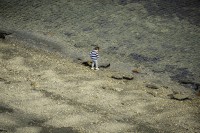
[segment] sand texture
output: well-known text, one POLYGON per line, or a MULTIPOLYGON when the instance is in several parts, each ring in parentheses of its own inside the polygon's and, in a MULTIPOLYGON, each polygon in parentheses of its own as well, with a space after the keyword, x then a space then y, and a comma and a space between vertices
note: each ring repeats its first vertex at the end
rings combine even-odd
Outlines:
POLYGON ((0 0, 0 133, 200 133, 200 92, 200 19, 199 0, 164 0, 83 0, 37 0, 33 1, 29 0, 0 0), (100 46, 99 59, 100 71, 95 71, 90 69, 91 61, 90 63, 89 53, 96 45, 100 46))

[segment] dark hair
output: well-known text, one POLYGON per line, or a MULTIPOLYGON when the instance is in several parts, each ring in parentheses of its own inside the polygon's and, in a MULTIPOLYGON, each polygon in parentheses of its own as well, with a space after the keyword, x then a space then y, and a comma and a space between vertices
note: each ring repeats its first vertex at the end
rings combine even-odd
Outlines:
POLYGON ((97 45, 94 49, 95 50, 99 50, 100 49, 97 45))

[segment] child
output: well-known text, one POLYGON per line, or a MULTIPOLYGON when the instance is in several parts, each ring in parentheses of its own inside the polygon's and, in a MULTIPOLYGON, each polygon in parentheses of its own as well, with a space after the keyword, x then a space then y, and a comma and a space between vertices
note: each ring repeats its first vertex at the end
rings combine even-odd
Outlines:
POLYGON ((95 69, 98 70, 99 70, 98 65, 98 61, 97 61, 99 57, 98 53, 99 49, 98 45, 97 48, 96 46, 92 52, 91 50, 90 56, 92 60, 92 65, 91 69, 94 70, 94 66, 95 66, 95 69))

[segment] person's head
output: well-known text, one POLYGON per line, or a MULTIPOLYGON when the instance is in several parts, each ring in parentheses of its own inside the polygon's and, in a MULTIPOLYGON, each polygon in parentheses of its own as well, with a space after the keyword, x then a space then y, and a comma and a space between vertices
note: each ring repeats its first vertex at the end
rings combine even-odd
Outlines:
POLYGON ((100 48, 97 46, 93 49, 99 51, 100 48))

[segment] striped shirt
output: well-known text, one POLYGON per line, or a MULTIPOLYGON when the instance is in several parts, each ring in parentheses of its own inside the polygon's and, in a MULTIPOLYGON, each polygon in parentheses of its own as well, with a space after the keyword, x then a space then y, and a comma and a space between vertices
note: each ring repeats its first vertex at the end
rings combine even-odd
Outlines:
POLYGON ((90 54, 91 59, 93 60, 97 60, 99 57, 97 50, 93 50, 90 54))

